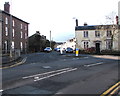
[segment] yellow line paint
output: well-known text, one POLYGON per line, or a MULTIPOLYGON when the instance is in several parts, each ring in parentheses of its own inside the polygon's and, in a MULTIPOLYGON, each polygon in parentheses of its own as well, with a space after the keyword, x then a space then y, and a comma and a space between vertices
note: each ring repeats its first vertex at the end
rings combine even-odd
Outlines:
POLYGON ((119 86, 113 90, 108 96, 111 96, 117 92, 120 88, 120 86, 119 86))
POLYGON ((101 95, 99 96, 105 96, 107 94, 120 84, 120 81, 114 85, 106 91, 101 95))
POLYGON ((20 62, 10 66, 6 67, 1 67, 0 69, 5 69, 14 67, 22 64, 26 62, 27 57, 25 58, 20 62))

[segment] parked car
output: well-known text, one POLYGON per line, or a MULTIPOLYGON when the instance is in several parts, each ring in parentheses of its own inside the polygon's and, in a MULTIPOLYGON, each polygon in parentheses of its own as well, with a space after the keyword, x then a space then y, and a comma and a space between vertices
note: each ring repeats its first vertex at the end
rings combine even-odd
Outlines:
POLYGON ((52 50, 52 48, 51 47, 47 47, 43 50, 46 52, 51 52, 52 50))
POLYGON ((54 51, 60 51, 60 48, 54 48, 54 51))
POLYGON ((68 47, 67 49, 66 47, 66 53, 73 53, 74 50, 72 48, 68 47))

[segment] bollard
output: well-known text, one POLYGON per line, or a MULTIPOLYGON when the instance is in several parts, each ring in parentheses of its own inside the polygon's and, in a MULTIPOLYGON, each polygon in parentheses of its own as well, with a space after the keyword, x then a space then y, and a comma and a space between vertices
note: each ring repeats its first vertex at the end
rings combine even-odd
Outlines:
POLYGON ((77 48, 76 48, 76 55, 77 57, 79 53, 79 49, 77 48))
POLYGON ((60 49, 60 53, 63 54, 63 51, 61 47, 60 49))

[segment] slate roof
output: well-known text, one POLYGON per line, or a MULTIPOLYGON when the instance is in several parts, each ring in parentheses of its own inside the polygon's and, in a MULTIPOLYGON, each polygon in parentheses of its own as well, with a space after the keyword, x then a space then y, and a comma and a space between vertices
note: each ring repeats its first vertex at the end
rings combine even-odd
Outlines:
POLYGON ((95 30, 96 29, 96 25, 90 25, 92 26, 87 25, 89 26, 77 26, 76 25, 75 30, 95 30))
MULTIPOLYGON (((12 15, 12 18, 13 17, 19 20, 28 24, 29 24, 29 23, 17 17, 12 15)), ((1 11, 3 12, 1 13, 4 13, 10 16, 12 14, 8 14, 10 13, 0 10, 1 11)))

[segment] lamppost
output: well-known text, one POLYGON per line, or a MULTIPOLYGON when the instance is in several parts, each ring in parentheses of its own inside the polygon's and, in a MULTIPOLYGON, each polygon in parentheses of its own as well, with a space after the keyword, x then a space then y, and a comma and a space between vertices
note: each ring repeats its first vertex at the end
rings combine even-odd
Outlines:
POLYGON ((50 48, 51 46, 51 29, 50 31, 50 48))
MULTIPOLYGON (((79 53, 78 45, 77 36, 75 32, 75 44, 76 42, 75 46, 76 52, 75 51, 77 57, 79 53)), ((75 19, 75 24, 76 22, 75 29, 78 25, 78 19, 74 17, 72 18, 75 19)))

